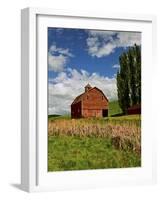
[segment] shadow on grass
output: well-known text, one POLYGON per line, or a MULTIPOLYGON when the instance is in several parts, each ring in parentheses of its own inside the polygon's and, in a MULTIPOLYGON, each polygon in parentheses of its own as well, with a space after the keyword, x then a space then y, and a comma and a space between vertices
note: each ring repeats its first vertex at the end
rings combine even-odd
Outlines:
POLYGON ((114 114, 110 116, 112 117, 116 117, 125 116, 125 114, 123 113, 117 113, 119 114, 114 114))
POLYGON ((48 118, 59 117, 62 115, 58 115, 54 114, 56 115, 48 115, 48 118))

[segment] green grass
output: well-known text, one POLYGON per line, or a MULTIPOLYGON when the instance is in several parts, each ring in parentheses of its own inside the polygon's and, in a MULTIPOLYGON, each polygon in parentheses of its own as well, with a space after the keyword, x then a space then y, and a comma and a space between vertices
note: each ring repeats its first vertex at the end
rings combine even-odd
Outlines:
POLYGON ((48 115, 48 120, 52 120, 61 119, 71 119, 71 116, 69 115, 48 115))
POLYGON ((110 139, 106 138, 86 137, 84 138, 68 136, 48 136, 48 171, 55 171, 74 170, 97 169, 114 168, 137 167, 141 165, 141 161, 140 156, 136 153, 131 151, 119 150, 115 149, 112 144, 110 139))
MULTIPOLYGON (((128 148, 123 149, 119 149, 114 146, 111 138, 107 138, 95 137, 94 136, 90 137, 86 136, 84 137, 65 135, 53 135, 48 136, 48 171, 53 171, 76 170, 95 169, 116 168, 120 168, 137 167, 141 166, 141 154, 128 148)), ((126 125, 131 127, 135 126, 141 128, 141 115, 121 115, 122 111, 117 101, 109 102, 109 117, 104 118, 76 119, 74 123, 87 124, 100 124, 100 126, 109 123, 113 125, 126 125)), ((66 122, 71 123, 72 121, 70 115, 63 116, 55 115, 48 116, 49 123, 53 123, 56 120, 69 120, 66 122)))
POLYGON ((110 117, 108 117, 108 121, 112 123, 118 125, 116 124, 123 125, 128 124, 128 125, 132 124, 130 125, 136 125, 137 127, 141 127, 141 115, 123 115, 125 116, 110 117))
POLYGON ((113 102, 109 102, 109 116, 120 114, 122 114, 122 111, 119 105, 118 101, 111 101, 113 102))

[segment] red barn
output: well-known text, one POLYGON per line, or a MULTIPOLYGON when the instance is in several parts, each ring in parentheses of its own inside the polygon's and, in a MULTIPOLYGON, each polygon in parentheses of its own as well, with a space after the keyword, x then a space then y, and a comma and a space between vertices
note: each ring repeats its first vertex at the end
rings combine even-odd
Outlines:
POLYGON ((128 115, 137 114, 141 114, 141 104, 136 104, 138 105, 134 105, 130 107, 129 107, 127 111, 128 115))
POLYGON ((107 117, 108 115, 108 104, 109 106, 108 100, 104 93, 99 89, 96 87, 92 87, 88 84, 89 85, 85 86, 85 92, 75 98, 75 99, 71 105, 71 117, 74 118, 78 118, 85 117, 83 118, 92 117, 107 117))

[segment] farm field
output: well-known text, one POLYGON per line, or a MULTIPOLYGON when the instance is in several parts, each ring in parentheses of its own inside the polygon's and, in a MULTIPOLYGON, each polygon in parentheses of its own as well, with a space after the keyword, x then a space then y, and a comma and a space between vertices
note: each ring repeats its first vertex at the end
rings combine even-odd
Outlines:
POLYGON ((121 168, 133 167, 137 167, 141 166, 141 116, 139 115, 122 116, 112 117, 114 115, 122 113, 117 102, 113 102, 115 103, 111 103, 111 111, 109 111, 109 117, 105 118, 74 119, 71 119, 70 116, 50 116, 48 119, 48 171, 80 170, 89 169, 121 168))

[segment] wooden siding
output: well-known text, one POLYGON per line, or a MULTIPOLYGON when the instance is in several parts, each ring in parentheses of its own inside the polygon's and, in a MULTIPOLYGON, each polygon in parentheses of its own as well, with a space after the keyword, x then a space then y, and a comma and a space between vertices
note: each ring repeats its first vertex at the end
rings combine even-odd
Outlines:
POLYGON ((95 89, 91 90, 88 92, 83 96, 82 105, 83 109, 92 109, 96 110, 99 109, 107 109, 108 105, 108 103, 105 97, 102 92, 101 92, 98 90, 94 88, 95 89))
POLYGON ((71 106, 71 116, 72 118, 89 117, 103 117, 103 109, 104 110, 106 110, 105 114, 106 112, 108 116, 108 100, 101 90, 95 87, 90 89, 89 90, 82 94, 77 97, 76 98, 73 102, 71 106))
POLYGON ((84 117, 102 117, 102 110, 100 109, 95 110, 97 109, 83 109, 82 112, 83 110, 82 115, 84 117))
POLYGON ((127 112, 129 115, 136 114, 141 114, 141 105, 139 104, 140 105, 135 105, 131 107, 129 107, 127 112))
POLYGON ((81 101, 75 104, 71 105, 71 117, 74 118, 81 118, 82 116, 82 110, 81 101))

